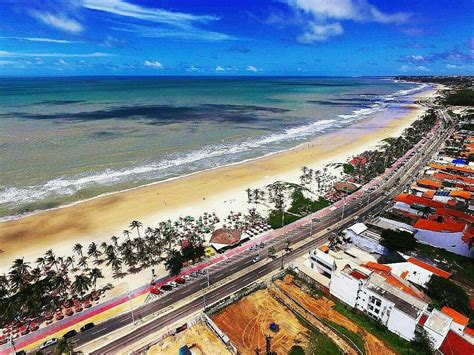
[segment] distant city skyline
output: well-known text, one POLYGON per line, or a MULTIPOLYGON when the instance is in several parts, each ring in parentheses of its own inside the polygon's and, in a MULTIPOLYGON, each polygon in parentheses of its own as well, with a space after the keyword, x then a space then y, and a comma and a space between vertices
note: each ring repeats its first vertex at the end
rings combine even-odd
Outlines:
POLYGON ((60 75, 326 75, 330 76, 381 75, 474 75, 474 33, 472 19, 474 8, 473 1, 414 1, 338 0, 224 1, 80 0, 45 1, 5 0, 0 3, 2 18, 0 25, 0 75, 60 75))

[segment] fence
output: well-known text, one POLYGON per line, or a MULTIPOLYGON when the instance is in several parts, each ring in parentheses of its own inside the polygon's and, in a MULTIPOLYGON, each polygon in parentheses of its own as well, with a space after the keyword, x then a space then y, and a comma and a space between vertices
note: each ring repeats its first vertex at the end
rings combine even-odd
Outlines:
POLYGON ((229 350, 235 354, 239 353, 237 348, 232 343, 227 335, 223 332, 220 329, 204 312, 202 318, 207 324, 219 337, 229 349, 229 350))

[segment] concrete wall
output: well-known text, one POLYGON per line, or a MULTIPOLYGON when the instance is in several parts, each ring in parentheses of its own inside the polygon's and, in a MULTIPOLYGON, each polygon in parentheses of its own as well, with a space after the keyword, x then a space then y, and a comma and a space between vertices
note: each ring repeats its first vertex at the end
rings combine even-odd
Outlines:
POLYGON ((330 285, 330 293, 345 303, 354 308, 356 304, 356 300, 359 288, 359 281, 352 278, 345 274, 346 273, 340 272, 342 273, 333 273, 331 278, 330 285))
POLYGON ((353 244, 362 249, 370 252, 374 252, 383 255, 389 251, 386 248, 379 244, 375 241, 358 235, 351 230, 347 230, 346 234, 346 238, 347 237, 351 238, 353 244))
POLYGON ((358 294, 359 298, 357 301, 357 308, 380 322, 384 325, 387 325, 389 314, 394 304, 386 299, 373 292, 364 286, 363 286, 358 294), (380 305, 378 306, 371 302, 371 298, 374 298, 380 300, 380 305), (374 309, 370 309, 371 306, 374 309))
POLYGON ((474 258, 474 248, 470 250, 469 245, 462 240, 463 232, 456 233, 442 232, 438 232, 427 230, 421 229, 417 229, 415 236, 416 239, 423 243, 431 245, 436 247, 445 249, 456 254, 464 256, 474 258))
POLYGON ((415 332, 417 321, 401 311, 394 307, 391 311, 389 319, 387 325, 388 329, 403 338, 409 341, 415 337, 415 332))

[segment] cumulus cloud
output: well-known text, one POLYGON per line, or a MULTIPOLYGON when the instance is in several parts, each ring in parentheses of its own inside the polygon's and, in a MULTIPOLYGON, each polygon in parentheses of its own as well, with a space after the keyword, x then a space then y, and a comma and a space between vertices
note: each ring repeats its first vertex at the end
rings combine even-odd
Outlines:
POLYGON ((403 65, 400 69, 401 71, 406 72, 427 72, 431 70, 427 67, 422 65, 413 66, 407 65, 403 65))
POLYGON ((258 72, 258 70, 255 66, 251 65, 250 65, 246 67, 246 70, 250 72, 258 72))
POLYGON ((215 69, 216 72, 224 72, 225 70, 226 69, 221 66, 217 66, 215 69))
POLYGON ((301 35, 297 38, 300 43, 312 43, 316 41, 320 42, 325 41, 331 37, 337 36, 342 34, 343 30, 342 26, 338 23, 329 24, 325 25, 319 25, 315 23, 311 23, 308 28, 306 32, 301 35))
POLYGON ((36 10, 30 11, 30 15, 39 20, 45 24, 50 26, 67 32, 74 33, 79 33, 83 31, 83 26, 79 22, 74 19, 62 14, 54 14, 50 12, 43 12, 36 10))
POLYGON ((146 60, 144 63, 145 66, 155 69, 164 69, 164 66, 158 61, 152 61, 146 60))
MULTIPOLYGON (((332 37, 338 36, 344 33, 343 27, 340 21, 370 22, 374 22, 384 24, 402 24, 407 22, 411 15, 405 12, 387 13, 382 11, 365 0, 286 0, 286 3, 293 9, 296 14, 292 20, 284 20, 288 23, 295 22, 303 27, 303 34, 297 37, 297 40, 302 43, 309 43, 325 41, 332 37)), ((269 23, 273 24, 277 23, 281 25, 281 16, 276 16, 272 14, 269 19, 269 23)))

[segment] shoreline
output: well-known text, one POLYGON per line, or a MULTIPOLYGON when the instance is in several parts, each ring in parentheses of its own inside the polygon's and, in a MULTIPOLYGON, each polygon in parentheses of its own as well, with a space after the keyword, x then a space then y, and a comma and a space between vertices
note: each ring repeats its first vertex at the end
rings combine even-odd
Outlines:
MULTIPOLYGON (((409 113, 397 118, 387 118, 386 111, 378 117, 364 119, 354 124, 322 135, 288 150, 268 154, 264 156, 201 171, 116 192, 107 193, 85 200, 47 210, 38 211, 18 218, 0 222, 0 258, 3 271, 10 266, 11 261, 20 255, 30 260, 42 254, 48 249, 53 248, 58 255, 72 255, 72 245, 77 241, 86 242, 108 240, 113 235, 121 235, 121 230, 128 227, 129 222, 136 219, 142 221, 144 226, 157 224, 160 220, 171 219, 187 215, 197 215, 205 211, 215 211, 223 214, 231 210, 238 211, 247 208, 245 193, 246 187, 259 187, 277 180, 290 180, 298 179, 301 167, 305 165, 320 168, 329 162, 345 162, 347 158, 368 149, 372 149, 384 138, 399 135, 401 131, 412 123, 426 109, 417 103, 408 105, 409 113)), ((414 100, 424 97, 433 97, 439 86, 414 95, 414 100)))

